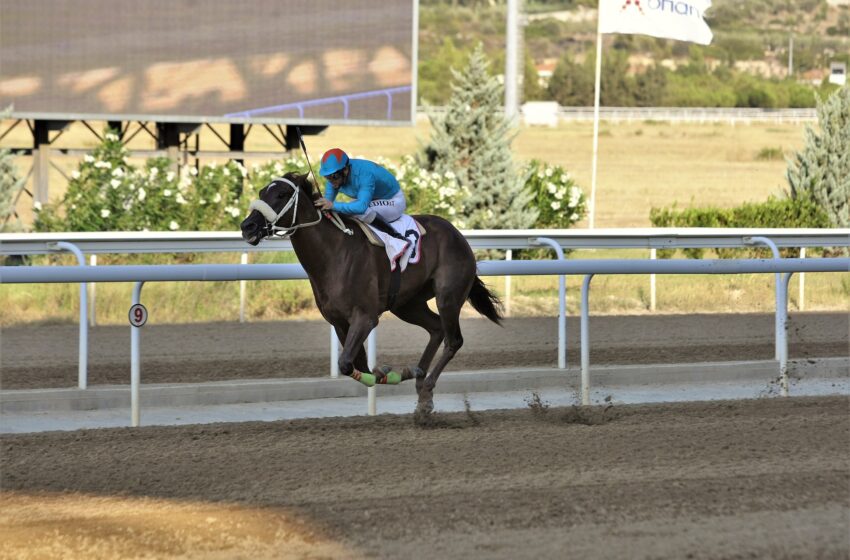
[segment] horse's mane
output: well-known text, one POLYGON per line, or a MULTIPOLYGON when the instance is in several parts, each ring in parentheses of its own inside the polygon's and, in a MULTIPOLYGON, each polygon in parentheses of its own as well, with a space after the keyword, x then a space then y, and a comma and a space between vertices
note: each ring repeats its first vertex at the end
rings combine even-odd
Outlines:
POLYGON ((300 189, 313 200, 315 200, 321 197, 321 192, 317 185, 315 185, 309 174, 302 174, 294 172, 289 172, 284 175, 285 178, 291 181, 300 189))

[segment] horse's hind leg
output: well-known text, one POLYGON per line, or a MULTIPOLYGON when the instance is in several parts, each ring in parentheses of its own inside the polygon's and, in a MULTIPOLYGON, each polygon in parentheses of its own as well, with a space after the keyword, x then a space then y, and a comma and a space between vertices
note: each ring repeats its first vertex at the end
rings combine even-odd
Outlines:
POLYGON ((445 367, 463 345, 459 319, 461 309, 465 300, 460 298, 460 294, 466 294, 467 292, 456 292, 441 298, 438 294, 437 305, 444 335, 445 345, 443 351, 436 364, 424 380, 423 386, 419 392, 418 411, 428 413, 433 410, 433 391, 438 378, 445 367))
MULTIPOLYGON (((429 341, 414 371, 409 372, 416 380, 417 395, 419 394, 424 384, 424 378, 437 351, 444 338, 444 334, 440 316, 432 311, 429 307, 427 301, 414 301, 392 311, 394 314, 404 321, 424 328, 429 334, 429 341)), ((403 376, 403 380, 410 377, 403 376)))

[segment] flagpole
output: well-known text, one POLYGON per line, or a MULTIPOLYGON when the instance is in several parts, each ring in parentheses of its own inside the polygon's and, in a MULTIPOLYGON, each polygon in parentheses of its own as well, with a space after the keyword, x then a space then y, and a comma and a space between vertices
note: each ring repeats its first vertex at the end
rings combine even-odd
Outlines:
POLYGON ((593 136, 592 171, 589 222, 589 228, 593 230, 595 222, 596 204, 595 198, 596 196, 597 172, 598 146, 599 113, 600 107, 601 65, 602 57, 602 41, 601 24, 602 12, 601 5, 604 0, 599 0, 598 5, 597 39, 596 46, 595 74, 593 136))

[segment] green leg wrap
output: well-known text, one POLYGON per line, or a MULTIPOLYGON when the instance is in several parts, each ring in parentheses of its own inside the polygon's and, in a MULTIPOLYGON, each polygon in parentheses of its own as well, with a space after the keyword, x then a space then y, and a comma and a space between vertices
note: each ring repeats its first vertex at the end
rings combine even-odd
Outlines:
POLYGON ((373 387, 376 383, 375 377, 373 374, 360 372, 355 370, 351 375, 352 378, 358 381, 368 387, 373 387))
POLYGON ((401 374, 393 371, 387 373, 383 380, 383 382, 387 384, 394 385, 399 384, 402 380, 401 374))

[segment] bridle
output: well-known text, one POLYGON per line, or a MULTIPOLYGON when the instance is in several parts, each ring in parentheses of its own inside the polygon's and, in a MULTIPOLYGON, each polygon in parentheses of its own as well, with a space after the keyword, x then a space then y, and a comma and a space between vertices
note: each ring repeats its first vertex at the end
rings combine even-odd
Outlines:
POLYGON ((280 177, 273 180, 268 188, 279 182, 289 186, 293 189, 294 193, 280 211, 276 213, 269 204, 260 199, 252 201, 249 206, 249 211, 257 210, 265 219, 266 223, 262 230, 264 233, 264 238, 273 237, 285 238, 289 237, 298 229, 315 225, 322 219, 322 215, 318 208, 316 209, 317 213, 317 219, 311 222, 296 224, 298 202, 301 191, 292 181, 283 177, 280 177), (285 227, 276 225, 283 215, 292 208, 292 219, 290 225, 285 227))
MULTIPOLYGON (((261 199, 253 200, 249 206, 249 211, 257 210, 265 219, 266 223, 262 230, 264 238, 274 237, 285 238, 291 237, 298 229, 313 226, 319 223, 323 216, 321 211, 316 207, 317 218, 313 221, 300 224, 296 224, 298 202, 301 191, 292 181, 284 177, 279 177, 272 180, 267 189, 279 182, 289 186, 293 189, 294 193, 280 211, 276 213, 270 205, 261 199), (278 226, 277 223, 289 209, 292 209, 292 219, 289 226, 278 226)), ((325 212, 327 216, 334 225, 349 235, 353 235, 353 230, 345 227, 340 218, 334 213, 325 212)))

